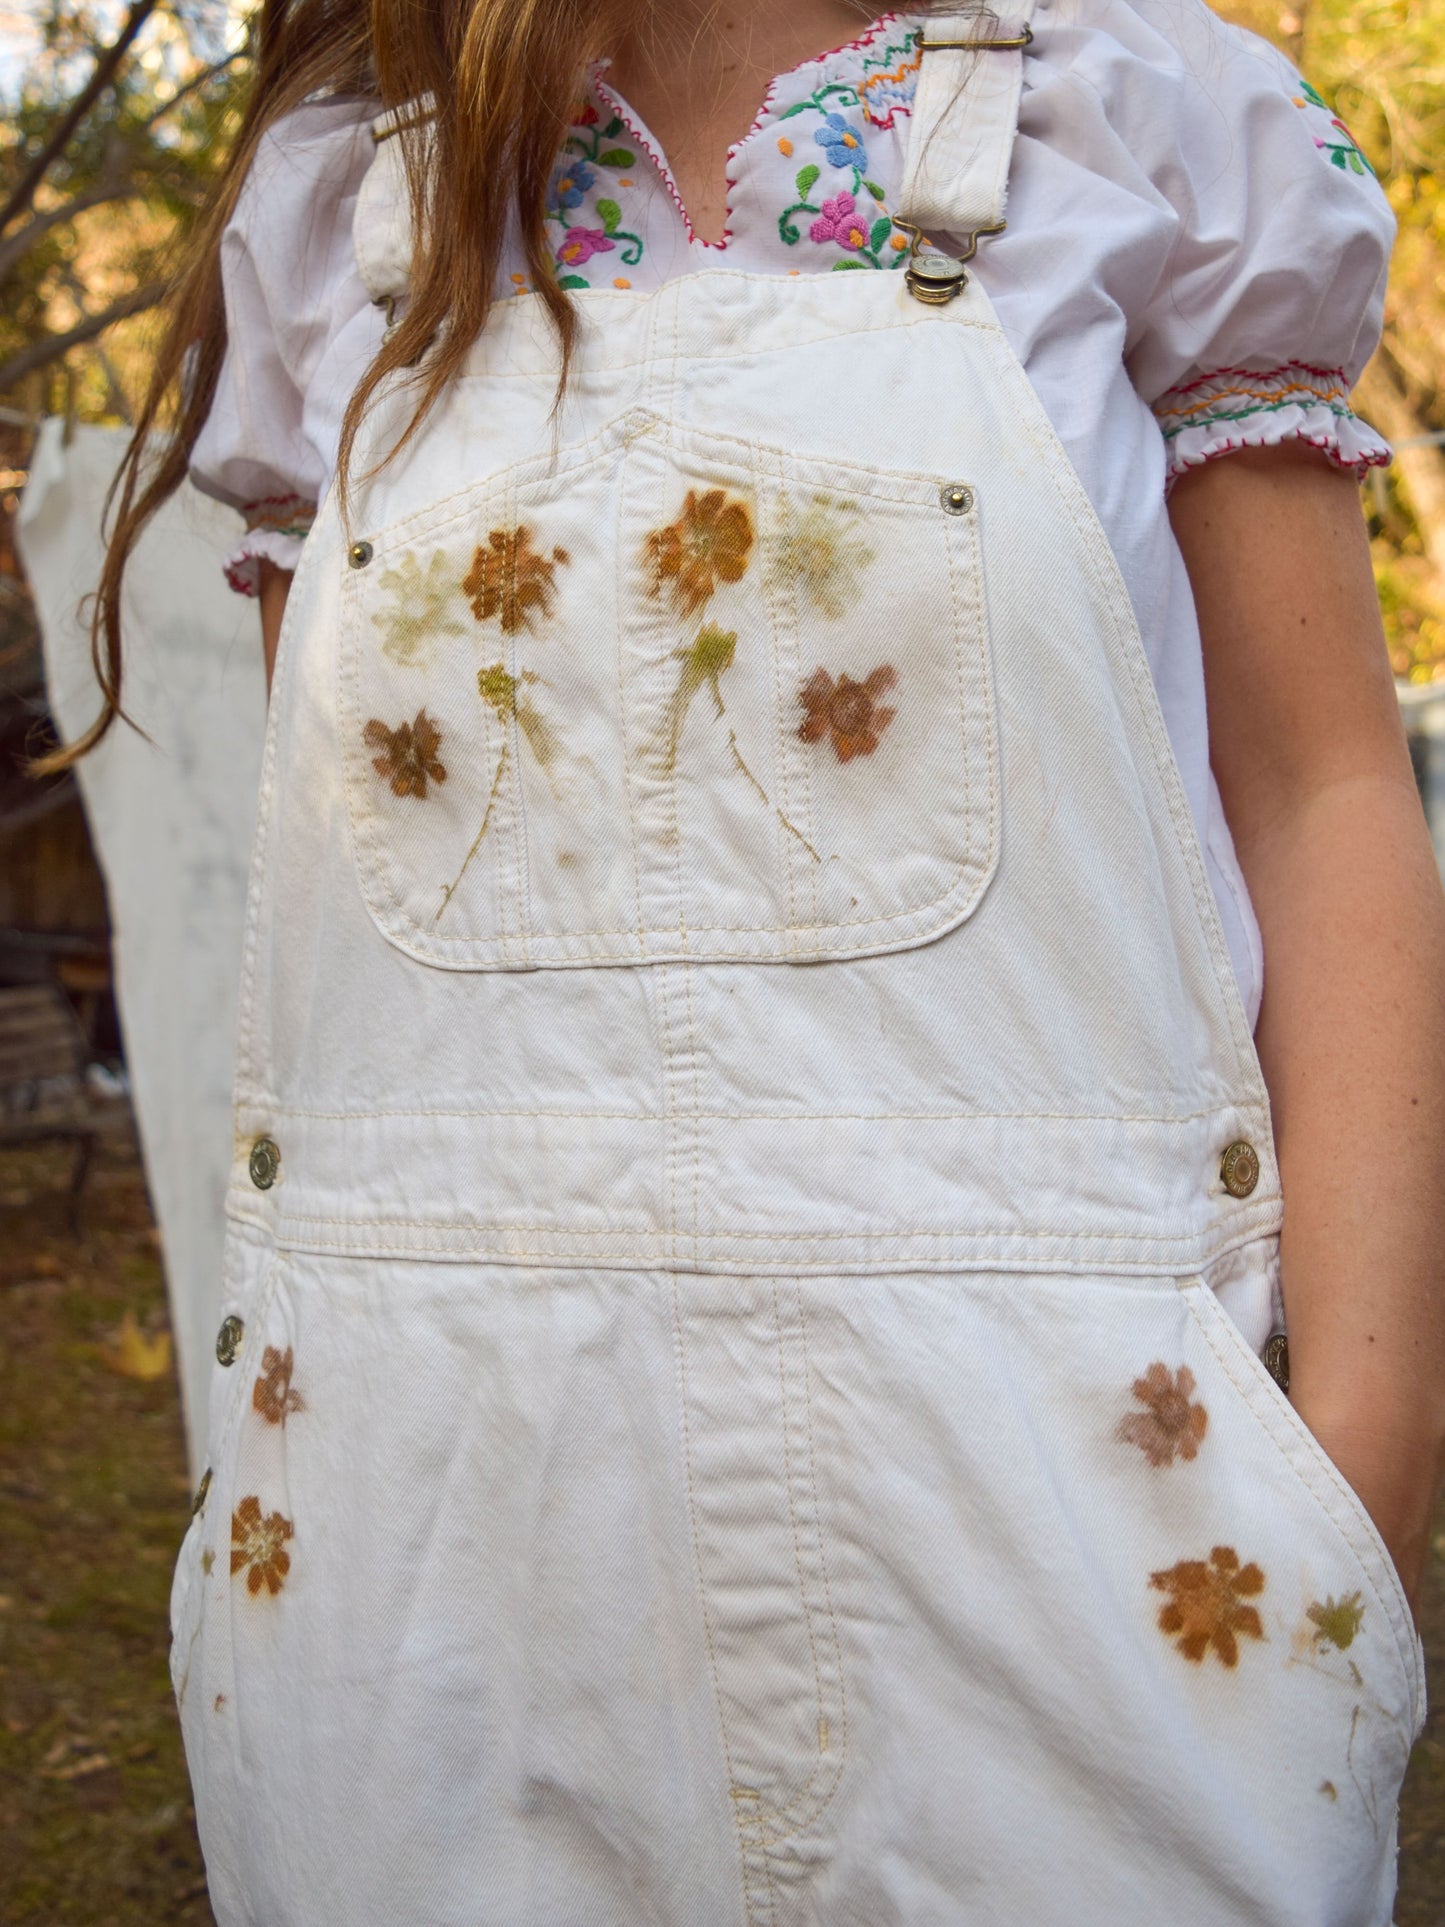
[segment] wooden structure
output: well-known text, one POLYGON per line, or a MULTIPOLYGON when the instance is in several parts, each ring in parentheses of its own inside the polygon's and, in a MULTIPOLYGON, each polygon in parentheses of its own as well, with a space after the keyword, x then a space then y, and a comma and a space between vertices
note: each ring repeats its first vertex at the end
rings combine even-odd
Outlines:
POLYGON ((86 1083, 89 1044, 65 994, 57 985, 36 984, 0 988, 0 1145, 65 1138, 77 1144, 70 1190, 71 1227, 78 1230, 81 1195, 98 1131, 86 1083))

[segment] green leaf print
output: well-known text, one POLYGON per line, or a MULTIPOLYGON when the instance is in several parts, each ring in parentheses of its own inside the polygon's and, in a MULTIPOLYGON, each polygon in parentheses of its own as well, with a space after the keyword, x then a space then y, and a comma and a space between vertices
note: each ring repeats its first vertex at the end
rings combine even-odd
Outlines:
POLYGON ((820 177, 821 170, 818 166, 809 164, 803 167, 797 174, 795 186, 800 201, 806 201, 813 187, 820 177))
POLYGON ((874 181, 865 179, 862 184, 863 186, 877 202, 882 203, 886 197, 884 188, 874 181))
POLYGON ((621 211, 619 203, 610 199, 599 199, 595 204, 597 216, 601 219, 606 234, 610 236, 615 233, 620 223, 621 211))
POLYGON ((614 116, 602 131, 602 139, 613 139, 623 131, 623 123, 620 117, 614 116))
POLYGON ((636 156, 632 151, 619 147, 607 150, 598 157, 598 165, 610 168, 629 168, 636 165, 636 156))
POLYGON ((870 232, 870 247, 875 253, 885 245, 892 233, 893 225, 891 218, 884 216, 875 222, 870 232))
POLYGON ((585 277, 574 275, 559 278, 558 285, 563 290, 569 291, 589 289, 591 284, 585 277))

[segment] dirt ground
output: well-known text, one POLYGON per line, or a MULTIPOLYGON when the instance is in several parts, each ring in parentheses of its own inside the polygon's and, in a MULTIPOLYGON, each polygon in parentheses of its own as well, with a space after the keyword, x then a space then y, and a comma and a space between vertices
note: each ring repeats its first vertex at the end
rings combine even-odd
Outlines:
MULTIPOLYGON (((70 1154, 64 1146, 0 1153, 0 1837, 0 1919, 9 1927, 155 1927, 212 1922, 167 1673, 166 1618, 170 1566, 189 1513, 189 1488, 174 1377, 137 1378, 116 1370, 119 1333, 129 1312, 139 1328, 139 1358, 166 1326, 158 1245, 133 1140, 124 1128, 109 1139, 90 1176, 79 1238, 68 1231, 65 1196, 70 1154)), ((1435 1708, 1412 1761, 1401 1810, 1402 1863, 1396 1927, 1440 1927, 1445 1920, 1445 1704, 1435 1708)), ((1445 1514, 1441 1508, 1424 1623, 1433 1684, 1445 1701, 1445 1514)))

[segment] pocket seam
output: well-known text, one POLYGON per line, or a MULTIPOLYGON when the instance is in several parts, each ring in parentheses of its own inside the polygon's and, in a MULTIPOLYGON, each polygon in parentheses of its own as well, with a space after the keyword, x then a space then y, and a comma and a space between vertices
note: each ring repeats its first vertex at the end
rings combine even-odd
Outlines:
POLYGON ((1391 1629, 1397 1659, 1410 1699, 1412 1731, 1418 1733, 1423 1717, 1423 1686, 1417 1637, 1401 1579, 1366 1507, 1273 1380, 1201 1277, 1180 1280, 1179 1288, 1189 1311, 1259 1430, 1267 1436, 1317 1510, 1343 1540, 1391 1629), (1244 1365, 1246 1376, 1241 1376, 1211 1327, 1217 1322, 1223 1325, 1224 1341, 1244 1365), (1291 1452, 1277 1433, 1281 1426, 1287 1427, 1299 1450, 1291 1452), (1267 1401, 1262 1410, 1260 1393, 1267 1401))
MULTIPOLYGON (((637 966, 673 961, 730 963, 793 960, 804 950, 819 961, 855 958, 917 947, 947 935, 975 911, 996 875, 1000 855, 998 718, 977 517, 944 531, 943 542, 954 621, 954 649, 964 796, 957 833, 963 852, 942 862, 944 887, 930 900, 854 918, 748 924, 688 922, 683 930, 640 928, 630 928, 624 913, 601 929, 448 934, 423 927, 406 905, 406 888, 391 847, 365 804, 366 759, 354 742, 362 717, 363 597, 354 580, 344 581, 338 687, 348 817, 362 903, 381 934, 399 951, 424 964, 463 970, 637 966), (968 738, 982 731, 989 806, 983 822, 972 824, 976 786, 968 738), (960 629, 959 544, 966 545, 977 636, 965 635, 960 629), (969 683, 979 685, 976 705, 969 700, 969 683)), ((522 476, 532 471, 547 482, 569 479, 662 428, 669 441, 756 485, 760 463, 771 479, 774 470, 763 458, 776 457, 778 477, 844 472, 878 498, 922 515, 928 507, 915 491, 937 483, 920 472, 886 471, 893 487, 879 487, 879 471, 796 455, 780 446, 683 428, 634 408, 566 459, 530 457, 466 490, 469 506, 434 522, 435 504, 375 535, 377 561, 405 543, 441 541, 495 498, 513 515, 524 511, 522 476)), ((629 770, 623 774, 636 871, 637 855, 629 770)), ((789 896, 794 887, 790 852, 784 852, 789 896)))

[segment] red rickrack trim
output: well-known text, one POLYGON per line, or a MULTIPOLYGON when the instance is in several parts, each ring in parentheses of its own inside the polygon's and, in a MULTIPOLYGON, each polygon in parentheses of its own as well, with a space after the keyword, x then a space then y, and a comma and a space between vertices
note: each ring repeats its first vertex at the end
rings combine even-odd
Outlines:
POLYGON ((781 85, 807 67, 821 64, 845 52, 865 50, 905 16, 901 10, 891 10, 878 17, 862 35, 799 62, 774 77, 750 126, 727 150, 723 236, 711 241, 696 234, 668 161, 622 97, 609 86, 602 76, 610 62, 604 58, 594 64, 592 85, 604 96, 629 132, 649 156, 682 221, 689 244, 719 252, 726 250, 733 237, 733 192, 738 182, 733 166, 745 145, 765 127, 781 85))
POLYGON ((1186 456, 1171 464, 1166 479, 1166 494, 1183 473, 1245 449, 1281 446, 1290 441, 1302 442, 1325 455, 1331 466, 1360 480, 1371 468, 1388 466, 1393 458, 1389 450, 1382 450, 1347 459, 1341 454, 1337 437, 1311 435, 1296 431, 1271 442, 1229 439, 1193 456, 1186 456))
POLYGON ((1326 368, 1294 360, 1267 370, 1226 367, 1204 373, 1189 383, 1167 389, 1154 405, 1157 410, 1169 396, 1190 394, 1199 388, 1224 379, 1245 379, 1255 381, 1269 381, 1291 373, 1300 373, 1328 381, 1339 381, 1348 393, 1349 385, 1344 368, 1326 368))
POLYGON ((246 553, 227 559, 223 570, 228 587, 234 592, 252 599, 259 599, 259 557, 246 553))

